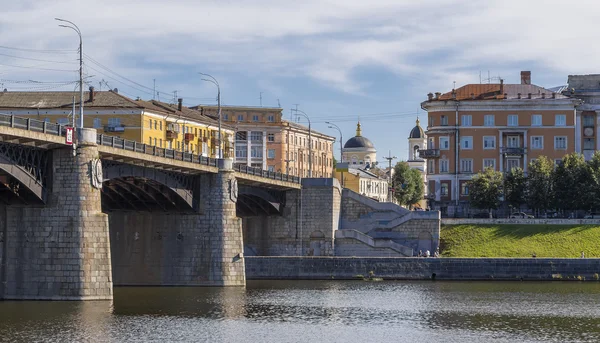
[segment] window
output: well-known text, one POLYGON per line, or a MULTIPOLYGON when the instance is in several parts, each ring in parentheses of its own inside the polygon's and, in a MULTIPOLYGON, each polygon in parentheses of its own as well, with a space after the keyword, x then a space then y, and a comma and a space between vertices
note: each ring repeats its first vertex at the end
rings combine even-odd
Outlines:
POLYGON ((520 148, 520 136, 507 136, 507 147, 512 148, 520 148))
POLYGON ((247 141, 247 132, 245 131, 239 131, 237 132, 236 133, 236 140, 239 141, 247 141))
POLYGON ((463 182, 461 185, 461 195, 468 195, 469 193, 469 187, 468 182, 463 182))
POLYGON ((496 160, 494 159, 483 159, 483 165, 484 169, 491 168, 494 170, 496 169, 495 164, 496 164, 496 160))
POLYGON ((149 126, 148 124, 149 129, 152 129, 152 119, 150 119, 148 120, 149 126))
POLYGON ((59 118, 57 121, 58 124, 61 125, 68 125, 69 123, 69 119, 67 118, 59 118))
POLYGON ((443 150, 449 150, 449 138, 447 137, 441 137, 439 138, 440 144, 440 149, 443 150))
POLYGON ((252 119, 254 123, 255 122, 258 122, 259 120, 259 116, 257 115, 253 115, 252 119))
POLYGON ((274 122, 274 116, 273 115, 269 115, 268 118, 268 122, 274 122))
POLYGON ((563 164, 563 160, 561 159, 555 159, 554 162, 555 162, 555 166, 559 166, 563 164))
POLYGON ((562 114, 559 114, 555 115, 555 126, 566 126, 566 115, 562 114))
POLYGON ((448 184, 446 183, 442 183, 441 186, 440 190, 441 196, 448 196, 448 184))
POLYGON ((583 118, 583 126, 586 127, 593 127, 594 125, 594 116, 590 115, 585 115, 583 118))
POLYGON ((429 125, 430 127, 434 126, 434 117, 429 117, 429 125))
POLYGON ((274 172, 274 170, 275 166, 268 166, 268 171, 273 172, 274 172))
POLYGON ((154 120, 154 129, 157 130, 158 128, 158 124, 156 120, 154 120))
POLYGON ((555 150, 566 150, 567 148, 567 137, 563 136, 555 136, 554 139, 554 146, 555 150))
POLYGON ((461 118, 461 122, 462 126, 472 126, 472 116, 470 115, 462 115, 461 118))
POLYGON ((518 115, 508 115, 507 120, 507 126, 518 126, 518 115))
POLYGON ((487 115, 484 115, 484 126, 495 126, 495 115, 491 114, 487 115))
POLYGON ((109 118, 108 121, 108 126, 113 127, 117 127, 121 126, 120 123, 120 118, 109 118))
POLYGON ((163 144, 162 139, 163 138, 159 139, 159 147, 161 147, 162 149, 163 144))
POLYGON ((256 158, 262 158, 263 156, 263 152, 262 147, 258 146, 251 146, 251 157, 256 158))
POLYGON ((448 117, 446 115, 442 115, 441 118, 441 125, 443 126, 447 126, 448 124, 448 117))
POLYGON ((535 150, 542 149, 543 149, 543 136, 531 136, 531 149, 537 149, 535 150))
POLYGON ((228 114, 224 114, 224 120, 227 121, 229 120, 229 118, 228 114))
POLYGON ((235 149, 236 158, 247 158, 247 146, 245 145, 241 146, 236 146, 235 149))
POLYGON ((595 149, 594 138, 584 138, 584 150, 591 150, 595 149))
POLYGON ((268 143, 269 142, 274 142, 275 140, 274 134, 270 133, 267 136, 268 143))
POLYGON ((44 122, 50 122, 50 118, 44 118, 44 122))
POLYGON ((483 139, 483 145, 484 149, 495 149, 496 147, 496 137, 494 136, 484 136, 483 139))
POLYGON ((435 172, 435 161, 430 159, 431 160, 428 160, 427 170, 428 174, 434 174, 435 172))
POLYGON ((471 136, 465 136, 461 137, 461 149, 466 150, 472 150, 473 146, 473 137, 471 136))
POLYGON ((93 123, 93 127, 96 128, 101 128, 102 124, 101 123, 101 119, 99 118, 94 118, 93 123))
POLYGON ((429 138, 427 147, 430 149, 434 149, 435 147, 434 143, 434 139, 433 138, 429 138))
POLYGON ((243 114, 242 116, 241 114, 237 116, 237 120, 239 121, 243 121, 244 119, 243 114))
POLYGON ((158 145, 157 144, 157 138, 154 138, 153 141, 154 146, 158 145))
POLYGON ((275 149, 269 149, 268 152, 268 156, 266 156, 270 159, 274 159, 275 157, 275 149))
POLYGON ((542 115, 538 114, 533 114, 531 118, 531 126, 542 126, 542 115))
POLYGON ((440 173, 448 173, 449 167, 449 161, 447 160, 440 160, 440 173))
POLYGON ((252 131, 250 135, 250 140, 253 141, 262 141, 262 136, 263 138, 262 132, 258 131, 252 131))
POLYGON ((177 150, 180 150, 181 148, 181 143, 179 140, 177 143, 177 150))
POLYGON ((163 128, 163 125, 161 120, 159 123, 159 128, 162 132, 163 128))
POLYGON ((537 158, 533 158, 531 159, 530 160, 530 165, 533 164, 535 164, 537 160, 537 158))
POLYGON ((472 167, 473 163, 472 159, 462 159, 461 158, 460 163, 461 172, 466 173, 471 173, 473 172, 473 168, 472 167))
POLYGON ((152 145, 152 139, 153 138, 149 137, 149 141, 148 144, 151 145, 152 145))
POLYGON ((520 166, 520 160, 518 159, 507 159, 506 163, 507 167, 506 171, 510 171, 515 168, 519 168, 520 166))

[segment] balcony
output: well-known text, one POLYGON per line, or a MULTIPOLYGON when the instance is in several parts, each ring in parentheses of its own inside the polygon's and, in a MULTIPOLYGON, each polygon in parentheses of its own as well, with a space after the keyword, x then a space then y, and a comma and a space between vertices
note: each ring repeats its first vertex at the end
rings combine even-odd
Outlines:
POLYGON ((420 158, 439 158, 440 156, 440 150, 438 149, 419 149, 418 152, 420 158))
POLYGON ((166 139, 169 140, 177 139, 179 133, 173 130, 167 130, 166 133, 166 139))
POLYGON ((190 133, 185 133, 184 136, 184 140, 187 142, 192 141, 194 138, 194 134, 190 133))
POLYGON ((105 132, 124 132, 125 129, 124 126, 105 126, 104 129, 105 132))
POLYGON ((517 147, 502 147, 500 152, 506 156, 521 156, 525 154, 526 150, 525 148, 517 147))

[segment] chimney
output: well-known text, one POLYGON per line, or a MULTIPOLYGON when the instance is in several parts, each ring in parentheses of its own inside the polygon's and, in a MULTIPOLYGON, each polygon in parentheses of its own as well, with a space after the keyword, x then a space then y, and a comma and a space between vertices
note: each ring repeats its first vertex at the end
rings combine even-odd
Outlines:
POLYGON ((431 101, 433 99, 433 95, 431 92, 427 94, 428 100, 429 101, 431 101))
POLYGON ((552 99, 555 99, 556 98, 556 94, 554 91, 552 94, 552 99))
POLYGON ((93 102, 94 100, 94 88, 95 87, 91 86, 89 88, 89 102, 93 102))
POLYGON ((528 93, 528 99, 531 99, 532 97, 532 93, 528 93))
POLYGON ((118 88, 114 88, 113 91, 113 92, 118 94, 118 88))
POLYGON ((521 84, 526 85, 530 85, 531 83, 531 71, 521 71, 521 84))
POLYGON ((183 98, 178 98, 178 110, 181 111, 182 111, 182 106, 183 98))
POLYGON ((452 89, 452 94, 451 92, 452 96, 452 99, 456 99, 456 94, 457 96, 455 89, 452 89))
POLYGON ((541 93, 542 99, 545 99, 545 95, 547 95, 545 93, 541 93))
POLYGON ((518 99, 521 99, 521 93, 516 94, 518 95, 518 99))
POLYGON ((502 79, 500 79, 500 94, 504 94, 504 80, 502 79))
POLYGON ((439 98, 441 95, 441 93, 440 92, 436 92, 435 95, 435 100, 439 100, 439 98))
POLYGON ((473 93, 471 93, 471 99, 475 100, 473 99, 475 99, 475 94, 473 93))

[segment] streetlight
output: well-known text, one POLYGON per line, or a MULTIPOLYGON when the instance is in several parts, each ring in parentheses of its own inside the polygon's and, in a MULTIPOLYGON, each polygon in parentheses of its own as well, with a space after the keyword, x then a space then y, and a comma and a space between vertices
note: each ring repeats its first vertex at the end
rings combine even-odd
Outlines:
POLYGON ((391 150, 389 150, 389 152, 388 157, 385 157, 389 164, 389 176, 388 195, 388 200, 389 202, 393 202, 392 185, 393 181, 392 176, 392 160, 396 159, 397 157, 391 155, 391 150))
POLYGON ((210 82, 216 85, 218 90, 218 94, 217 98, 218 102, 218 138, 219 154, 218 158, 222 159, 223 157, 222 147, 221 130, 221 114, 220 93, 220 86, 217 80, 212 76, 208 74, 202 73, 198 73, 201 75, 208 77, 209 79, 202 78, 201 80, 203 81, 210 82))
MULTIPOLYGON (((327 120, 326 124, 329 124, 328 128, 332 128, 337 129, 340 135, 340 163, 343 163, 343 146, 342 148, 343 141, 343 137, 341 129, 335 124, 328 121, 327 120)), ((341 173, 341 178, 342 188, 344 184, 344 179, 343 170, 341 173)))
POLYGON ((79 71, 79 77, 80 99, 80 113, 79 124, 78 128, 82 129, 84 127, 83 120, 83 109, 84 105, 83 94, 83 73, 82 64, 83 66, 82 59, 82 37, 81 32, 77 25, 70 21, 58 18, 55 18, 55 20, 62 22, 68 23, 68 25, 59 24, 59 27, 63 27, 72 29, 78 34, 80 42, 79 47, 79 60, 80 64, 79 71))
POLYGON ((309 116, 304 112, 300 110, 296 109, 292 109, 298 114, 299 113, 303 116, 308 120, 309 128, 309 174, 309 178, 312 177, 312 141, 311 128, 311 124, 309 116))

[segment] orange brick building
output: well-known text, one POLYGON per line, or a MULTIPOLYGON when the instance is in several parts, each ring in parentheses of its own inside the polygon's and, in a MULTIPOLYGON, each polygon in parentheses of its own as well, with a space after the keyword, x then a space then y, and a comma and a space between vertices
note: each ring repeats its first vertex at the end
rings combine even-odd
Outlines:
POLYGON ((440 210, 444 216, 465 215, 469 211, 468 204, 469 192, 467 182, 476 173, 488 167, 503 172, 508 171, 514 167, 519 167, 527 171, 527 167, 530 162, 543 155, 558 161, 567 153, 581 152, 582 139, 580 130, 576 130, 576 108, 580 101, 531 84, 531 72, 521 72, 521 84, 504 84, 501 79, 500 84, 469 84, 444 94, 428 94, 428 100, 421 104, 422 108, 428 112, 427 141, 427 149, 418 151, 421 158, 427 158, 427 182, 429 205, 432 209, 440 210))

